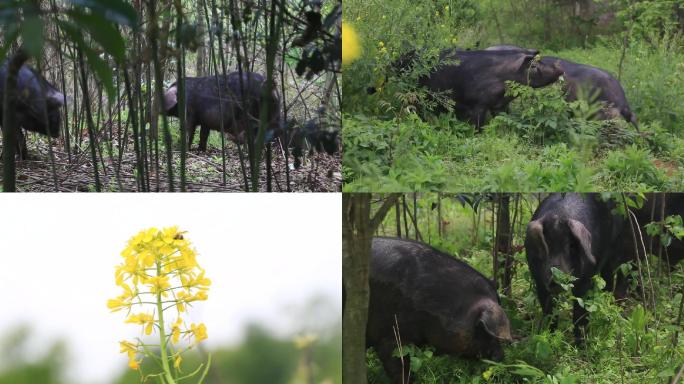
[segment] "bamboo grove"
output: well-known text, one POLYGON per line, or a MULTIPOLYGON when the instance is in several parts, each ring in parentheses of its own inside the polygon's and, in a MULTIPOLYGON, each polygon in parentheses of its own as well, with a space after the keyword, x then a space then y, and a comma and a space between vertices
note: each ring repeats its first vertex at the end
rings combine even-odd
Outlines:
POLYGON ((339 153, 324 152, 312 135, 326 135, 336 140, 341 125, 339 76, 341 69, 341 1, 319 2, 314 1, 186 0, 162 1, 42 0, 22 1, 13 0, 0 5, 0 61, 8 60, 8 72, 3 121, 3 190, 156 191, 240 190, 250 191, 339 190, 341 186, 339 153), (282 135, 275 141, 268 136, 269 103, 262 102, 254 126, 246 129, 241 140, 225 140, 231 132, 231 122, 221 120, 219 134, 209 141, 214 145, 208 156, 191 152, 185 139, 191 127, 186 127, 186 78, 215 76, 215 84, 221 98, 219 79, 232 72, 261 74, 266 80, 260 92, 262 100, 274 92, 279 95, 277 108, 281 111, 282 135), (65 94, 58 144, 35 134, 42 153, 40 161, 16 163, 14 147, 22 135, 12 111, 16 108, 16 73, 23 64, 30 65, 65 94), (164 93, 171 83, 178 89, 178 119, 170 119, 164 107, 164 93), (301 155, 310 155, 305 167, 299 167, 301 155))

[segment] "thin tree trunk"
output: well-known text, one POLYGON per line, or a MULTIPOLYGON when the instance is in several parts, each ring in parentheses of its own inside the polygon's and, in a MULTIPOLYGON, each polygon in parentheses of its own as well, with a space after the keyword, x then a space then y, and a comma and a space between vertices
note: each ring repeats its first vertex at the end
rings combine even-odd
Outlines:
POLYGON ((89 145, 91 149, 91 159, 93 167, 95 186, 97 192, 101 192, 101 185, 99 175, 97 159, 97 146, 98 146, 95 133, 95 129, 92 117, 88 90, 87 85, 87 76, 85 70, 85 66, 82 53, 80 49, 78 49, 78 57, 81 76, 81 81, 82 93, 84 98, 83 102, 85 107, 86 119, 89 141, 89 145))
POLYGON ((397 236, 399 238, 401 238, 401 212, 398 198, 395 204, 395 217, 397 236))
POLYGON ((202 37, 202 41, 197 50, 196 73, 197 77, 202 77, 207 75, 206 52, 206 40, 204 39, 204 35, 206 30, 204 20, 204 9, 205 9, 203 4, 205 0, 198 0, 197 9, 197 17, 196 22, 198 35, 202 37))
POLYGON ((3 147, 4 151, 3 156, 3 191, 8 192, 16 192, 16 171, 15 152, 19 127, 16 114, 16 101, 18 100, 17 79, 18 74, 21 67, 28 59, 28 55, 22 46, 13 56, 10 60, 7 69, 7 76, 5 84, 3 108, 4 112, 3 117, 3 147))
POLYGON ((173 179, 173 163, 172 140, 168 124, 168 119, 162 102, 163 98, 163 78, 162 61, 165 57, 165 44, 163 44, 161 49, 157 49, 161 37, 166 38, 168 29, 167 25, 170 23, 165 19, 162 34, 160 35, 158 30, 156 10, 156 1, 148 0, 148 9, 151 26, 150 35, 150 41, 153 57, 156 96, 155 105, 156 109, 152 116, 157 116, 157 112, 161 113, 162 119, 163 133, 165 142, 167 170, 167 174, 168 190, 173 193, 175 189, 173 179))
POLYGON ((397 195, 391 195, 385 199, 380 209, 371 218, 371 194, 359 193, 343 194, 343 212, 342 216, 343 238, 343 292, 344 298, 343 321, 343 359, 342 363, 344 380, 349 383, 362 384, 367 383, 366 366, 366 328, 368 312, 369 294, 369 270, 372 236, 389 209, 394 205, 397 195))

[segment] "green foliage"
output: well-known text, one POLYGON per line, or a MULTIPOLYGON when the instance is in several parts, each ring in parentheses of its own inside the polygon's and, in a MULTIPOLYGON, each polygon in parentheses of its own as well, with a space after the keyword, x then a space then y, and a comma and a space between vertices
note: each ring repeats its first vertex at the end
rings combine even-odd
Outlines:
POLYGON ((66 372, 64 365, 66 361, 65 357, 67 350, 62 340, 52 343, 44 354, 37 357, 30 342, 31 330, 26 326, 20 326, 6 333, 0 343, 1 354, 0 371, 0 384, 32 384, 36 383, 49 384, 58 384, 65 383, 64 376, 66 372))
POLYGON ((359 178, 363 180, 353 189, 368 189, 376 191, 393 190, 405 190, 442 189, 446 175, 440 159, 430 153, 447 145, 446 132, 434 131, 430 125, 422 121, 415 115, 411 115, 408 122, 370 120, 363 118, 356 120, 347 119, 343 128, 343 140, 347 149, 344 152, 344 177, 348 180, 359 178), (382 175, 381 179, 375 181, 376 175, 382 175))
MULTIPOLYGON (((65 18, 57 18, 56 21, 59 26, 85 55, 90 66, 104 86, 110 101, 114 100, 115 94, 111 67, 99 56, 102 51, 110 55, 119 63, 123 62, 125 58, 125 49, 124 40, 118 28, 119 24, 137 28, 137 14, 134 8, 128 3, 121 0, 69 0, 75 6, 68 12, 65 18), (92 40, 87 39, 88 34, 92 40)), ((9 32, 4 36, 6 40, 2 43, 8 48, 0 50, 0 61, 3 61, 9 47, 21 36, 22 46, 31 57, 41 58, 44 49, 45 35, 45 24, 43 12, 34 5, 38 3, 12 0, 0 4, 0 25, 9 32), (24 19, 17 17, 20 13, 24 14, 24 19), (18 30, 20 34, 14 32, 18 30)))
MULTIPOLYGON (((246 337, 241 344, 232 348, 222 348, 212 351, 212 363, 209 373, 203 383, 210 384, 233 383, 238 384, 264 383, 285 384, 298 384, 307 382, 305 378, 310 377, 317 382, 327 382, 341 384, 341 333, 320 337, 311 348, 310 365, 304 364, 305 358, 304 351, 297 349, 291 340, 276 337, 262 325, 248 325, 246 337)), ((116 380, 116 384, 131 384, 140 382, 139 375, 135 372, 128 369, 116 380)), ((188 353, 184 358, 184 365, 196 366, 207 360, 203 353, 188 353)), ((149 371, 154 361, 143 360, 142 371, 149 371)))
POLYGON ((646 231, 649 236, 658 236, 662 245, 666 247, 670 245, 673 238, 680 239, 684 236, 684 226, 682 222, 682 217, 679 215, 675 215, 671 216, 667 216, 662 222, 653 222, 646 224, 646 231))
POLYGON ((449 11, 472 13, 474 19, 443 11, 446 2, 373 1, 369 3, 355 0, 345 4, 345 18, 354 24, 364 44, 363 56, 347 69, 351 75, 343 76, 345 124, 345 164, 345 191, 459 190, 463 191, 678 190, 684 187, 684 86, 684 55, 681 36, 676 35, 676 4, 683 5, 673 0, 594 2, 481 1, 471 8, 471 2, 449 2, 449 11), (568 102, 563 99, 562 83, 539 89, 508 83, 508 95, 515 98, 507 112, 494 117, 484 126, 483 133, 475 133, 472 126, 458 121, 450 114, 433 115, 429 111, 447 108, 454 102, 417 86, 417 79, 436 65, 437 53, 443 48, 484 46, 502 43, 512 43, 541 50, 542 55, 555 55, 565 59, 602 68, 618 78, 641 127, 639 131, 621 119, 612 121, 591 120, 599 108, 596 96, 580 88, 578 101, 568 102), (408 143, 419 142, 414 150, 409 145, 402 148, 402 160, 386 156, 390 141, 408 143), (627 45, 623 51, 624 35, 611 33, 619 30, 627 34, 627 45), (632 14, 638 22, 633 28, 628 22, 632 14), (374 86, 379 92, 369 95, 365 90, 374 86), (415 129, 416 137, 404 138, 411 130, 415 129), (416 120, 416 112, 426 123, 416 120), (384 144, 368 140, 387 140, 384 144), (428 145, 421 142, 426 136, 428 145))
POLYGON ((549 49, 558 49, 590 45, 597 41, 601 34, 611 34, 620 26, 615 23, 607 23, 601 20, 601 16, 612 11, 611 1, 549 1, 521 0, 513 2, 504 2, 497 0, 487 0, 482 2, 483 14, 483 40, 496 44, 511 42, 530 47, 545 47, 549 49))
POLYGON ((677 5, 684 6, 681 0, 645 0, 636 2, 625 0, 620 0, 622 8, 617 14, 619 21, 631 29, 631 39, 638 41, 659 41, 663 35, 672 35, 676 33, 683 27, 678 20, 677 9, 677 5))
MULTIPOLYGON (((670 190, 682 185, 682 165, 667 158, 658 158, 652 154, 645 143, 603 151, 596 138, 576 133, 575 145, 563 143, 548 144, 543 146, 531 142, 517 133, 501 129, 505 120, 518 121, 514 114, 497 117, 480 135, 470 136, 466 133, 473 127, 454 120, 437 120, 440 128, 413 115, 387 120, 361 116, 346 116, 343 131, 344 149, 343 168, 346 191, 417 191, 436 190, 482 191, 573 191, 670 190)), ((587 121, 584 127, 588 127, 597 122, 587 121)))
POLYGON ((609 151, 604 162, 604 174, 607 179, 611 180, 615 190, 620 190, 625 191, 624 187, 628 185, 638 187, 631 190, 646 190, 652 188, 656 190, 663 190, 667 182, 667 178, 663 172, 655 166, 648 151, 640 149, 635 146, 630 146, 621 151, 609 151))

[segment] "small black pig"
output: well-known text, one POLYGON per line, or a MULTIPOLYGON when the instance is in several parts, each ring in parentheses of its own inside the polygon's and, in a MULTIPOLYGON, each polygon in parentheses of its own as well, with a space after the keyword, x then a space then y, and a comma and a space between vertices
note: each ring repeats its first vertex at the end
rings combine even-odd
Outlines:
POLYGON ((511 341, 509 321, 499 302, 499 297, 491 281, 465 263, 422 243, 396 238, 373 238, 370 268, 370 296, 367 331, 367 346, 375 348, 387 374, 396 383, 406 382, 411 362, 406 358, 403 374, 400 360, 391 355, 397 344, 393 330, 396 320, 402 344, 427 345, 434 346, 437 353, 468 357, 502 360, 503 356, 501 341, 511 341))

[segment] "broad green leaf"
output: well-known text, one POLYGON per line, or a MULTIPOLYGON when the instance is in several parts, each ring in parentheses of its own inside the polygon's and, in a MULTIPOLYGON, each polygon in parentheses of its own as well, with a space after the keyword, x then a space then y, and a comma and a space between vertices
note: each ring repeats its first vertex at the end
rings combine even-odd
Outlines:
POLYGON ((89 8, 94 12, 99 14, 109 20, 121 25, 127 25, 137 29, 138 17, 136 10, 129 4, 121 0, 67 0, 77 6, 89 8))
POLYGON ((414 356, 411 356, 410 360, 411 364, 411 371, 416 372, 418 372, 420 369, 423 363, 422 359, 414 356))
POLYGON ((102 81, 103 85, 108 96, 109 102, 113 102, 115 95, 115 91, 113 83, 113 76, 112 71, 108 64, 104 60, 100 58, 96 52, 91 49, 83 46, 83 52, 87 58, 89 66, 93 69, 98 79, 102 81))
POLYGON ((89 31, 93 39, 99 43, 106 52, 110 54, 119 62, 125 61, 125 43, 119 31, 107 20, 101 15, 96 13, 86 14, 79 11, 70 11, 70 15, 77 25, 89 31))
POLYGON ((23 47, 30 56, 38 58, 42 55, 44 42, 43 30, 44 22, 37 16, 28 16, 21 25, 21 32, 23 43, 23 47))

